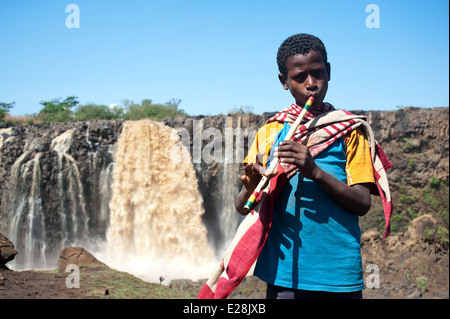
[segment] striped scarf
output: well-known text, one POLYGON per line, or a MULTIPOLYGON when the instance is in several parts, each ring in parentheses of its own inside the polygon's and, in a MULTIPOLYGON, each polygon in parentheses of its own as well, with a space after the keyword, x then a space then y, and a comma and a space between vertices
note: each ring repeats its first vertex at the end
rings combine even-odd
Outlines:
MULTIPOLYGON (((288 180, 298 170, 294 165, 279 163, 277 168, 280 173, 271 179, 268 186, 259 194, 255 207, 246 217, 240 225, 229 247, 224 253, 223 258, 213 274, 202 288, 198 296, 199 299, 224 299, 239 285, 257 259, 264 245, 271 226, 274 202, 288 180)), ((295 133, 291 140, 302 142, 308 137, 307 145, 312 155, 316 156, 338 139, 359 126, 368 139, 372 157, 374 171, 378 192, 382 199, 385 218, 385 238, 390 232, 390 219, 393 209, 386 172, 392 165, 379 145, 375 140, 371 129, 364 116, 358 116, 342 110, 335 110, 331 104, 324 103, 316 110, 307 112, 303 120, 304 124, 295 133)), ((265 123, 270 123, 275 121, 293 123, 299 114, 302 108, 295 104, 288 107, 279 112, 265 123)))

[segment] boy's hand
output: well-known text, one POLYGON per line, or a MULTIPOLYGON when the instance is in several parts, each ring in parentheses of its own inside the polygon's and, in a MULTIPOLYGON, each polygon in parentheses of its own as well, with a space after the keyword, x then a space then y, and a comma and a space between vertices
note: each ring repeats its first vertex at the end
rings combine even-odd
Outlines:
POLYGON ((241 180, 245 187, 248 193, 252 193, 257 186, 263 175, 267 176, 267 177, 271 178, 278 174, 277 170, 270 175, 267 168, 262 165, 262 160, 266 152, 262 151, 257 155, 256 163, 248 162, 244 168, 245 175, 241 175, 241 180))
POLYGON ((241 180, 243 184, 241 191, 237 195, 235 201, 235 207, 237 211, 243 215, 249 214, 249 209, 244 209, 244 206, 247 201, 249 197, 258 185, 263 175, 271 178, 278 174, 278 170, 276 170, 270 175, 268 171, 262 164, 265 153, 264 150, 257 155, 256 162, 257 163, 249 162, 246 164, 244 169, 245 175, 241 175, 241 180))
POLYGON ((279 147, 275 149, 274 156, 279 157, 282 162, 296 165, 303 176, 314 181, 332 196, 338 202, 349 211, 361 216, 365 215, 370 208, 371 203, 370 190, 370 184, 356 184, 351 186, 346 184, 320 169, 315 162, 306 144, 307 140, 301 143, 290 141, 285 141, 281 142, 279 147))
POLYGON ((304 142, 300 143, 292 141, 282 141, 278 147, 274 151, 274 157, 280 157, 280 162, 284 163, 288 163, 297 166, 300 172, 304 177, 309 179, 314 180, 319 168, 316 164, 310 152, 308 147, 306 145, 308 140, 307 138, 304 142))

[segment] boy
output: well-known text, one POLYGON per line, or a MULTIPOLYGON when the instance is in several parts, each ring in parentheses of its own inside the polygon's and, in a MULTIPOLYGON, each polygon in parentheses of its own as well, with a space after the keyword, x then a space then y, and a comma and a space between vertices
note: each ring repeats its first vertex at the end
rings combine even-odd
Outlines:
POLYGON ((382 198, 386 222, 385 237, 389 234, 392 205, 386 171, 392 165, 373 137, 372 131, 364 116, 358 116, 342 110, 335 110, 332 105, 323 102, 327 91, 331 70, 324 45, 318 38, 307 34, 299 34, 286 39, 278 50, 277 61, 280 72, 279 79, 284 89, 289 90, 296 103, 279 112, 259 130, 244 162, 245 174, 241 179, 243 186, 235 201, 236 209, 246 216, 216 269, 199 293, 198 298, 225 298, 239 285, 255 262, 254 275, 267 282, 267 298, 362 298, 363 281, 360 248, 360 231, 357 218, 367 213, 371 204, 370 193, 379 194, 382 198), (291 140, 283 141, 291 125, 301 112, 302 107, 312 95, 314 101, 291 140), (250 212, 243 207, 264 174, 271 178, 268 186, 257 196, 255 205, 250 212), (266 172, 266 167, 273 157, 281 159, 273 173, 266 172))
POLYGON ((305 118, 311 120, 334 109, 330 104, 323 103, 330 79, 331 69, 324 46, 320 39, 308 34, 298 34, 286 39, 278 50, 277 61, 280 73, 278 77, 284 89, 289 91, 295 100, 295 104, 279 113, 260 129, 245 161, 245 174, 241 179, 243 186, 235 201, 236 209, 242 214, 249 213, 243 207, 266 170, 270 156, 279 157, 282 164, 292 168, 291 175, 274 201, 272 222, 265 244, 260 253, 253 273, 267 283, 267 298, 362 298, 363 282, 358 217, 367 213, 371 204, 370 194, 377 189, 369 144, 360 126, 332 140, 326 148, 312 155, 309 146, 314 145, 314 141, 310 140, 315 128, 304 132, 301 141, 283 141, 283 134, 292 122, 288 117, 295 117, 311 95, 315 99, 305 118))

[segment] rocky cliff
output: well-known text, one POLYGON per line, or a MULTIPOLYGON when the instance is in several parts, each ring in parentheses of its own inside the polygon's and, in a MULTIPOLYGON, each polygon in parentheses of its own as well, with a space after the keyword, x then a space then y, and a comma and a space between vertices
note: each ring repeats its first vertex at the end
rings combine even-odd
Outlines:
MULTIPOLYGON (((409 224, 414 218, 424 214, 430 213, 435 214, 439 224, 448 229, 449 217, 448 191, 449 179, 449 108, 422 109, 418 108, 404 108, 396 111, 374 112, 360 112, 366 114, 375 134, 375 138, 379 141, 393 165, 388 174, 391 190, 393 195, 394 213, 392 223, 393 232, 406 231, 409 224)), ((373 206, 370 213, 361 220, 364 230, 374 226, 376 218, 382 209, 378 197, 373 197, 373 206)))
POLYGON ((7 235, 14 243, 21 259, 20 263, 26 268, 45 267, 53 263, 61 248, 69 244, 79 242, 103 240, 109 217, 109 187, 111 183, 111 166, 113 162, 113 149, 121 130, 122 122, 112 122, 95 121, 90 123, 79 122, 4 128, 0 130, 0 232, 7 235))
MULTIPOLYGON (((23 262, 29 267, 33 267, 33 260, 40 260, 45 264, 54 263, 61 247, 88 242, 92 245, 105 239, 105 232, 108 227, 112 177, 115 149, 123 127, 123 121, 92 121, 0 128, 0 232, 8 236, 15 244, 20 256, 27 256, 23 262)), ((448 191, 449 175, 448 108, 421 109, 417 108, 406 108, 393 111, 353 111, 366 115, 378 140, 394 165, 388 172, 394 204, 393 228, 394 234, 405 230, 414 218, 429 213, 435 216, 437 225, 446 229, 448 242, 448 191)), ((244 114, 230 116, 182 117, 164 121, 164 125, 177 129, 179 142, 186 146, 193 161, 205 212, 203 219, 208 231, 208 238, 217 252, 221 251, 241 220, 233 207, 234 195, 241 189, 239 178, 242 160, 257 130, 271 114, 255 115, 244 114)), ((374 197, 371 212, 361 219, 362 229, 383 228, 381 203, 374 197)))
MULTIPOLYGON (((375 138, 382 146, 393 165, 388 174, 394 205, 394 217, 392 221, 393 231, 405 231, 410 221, 420 215, 428 213, 436 214, 439 221, 448 228, 449 144, 449 108, 436 108, 430 109, 409 107, 391 111, 351 111, 356 114, 365 115, 374 132, 375 138)), ((186 129, 193 137, 195 123, 201 121, 203 126, 217 128, 223 132, 228 127, 232 127, 236 130, 233 141, 234 145, 239 148, 239 138, 243 139, 242 146, 246 153, 256 131, 274 113, 267 113, 262 115, 245 115, 185 118, 179 118, 165 121, 166 125, 186 129)), ((224 168, 225 164, 208 164, 203 162, 196 164, 199 182, 205 201, 206 211, 214 211, 209 205, 215 205, 219 202, 215 199, 221 191, 221 182, 216 178, 224 168)), ((362 230, 366 230, 376 226, 380 231, 383 227, 381 202, 378 197, 373 197, 373 206, 370 213, 361 219, 362 230)), ((230 170, 236 173, 230 178, 237 179, 241 168, 240 163, 234 161, 230 170)), ((233 191, 237 192, 240 187, 240 183, 236 182, 233 191)), ((188 145, 193 155, 193 138, 188 145)), ((206 136, 203 142, 202 147, 211 141, 206 136)))

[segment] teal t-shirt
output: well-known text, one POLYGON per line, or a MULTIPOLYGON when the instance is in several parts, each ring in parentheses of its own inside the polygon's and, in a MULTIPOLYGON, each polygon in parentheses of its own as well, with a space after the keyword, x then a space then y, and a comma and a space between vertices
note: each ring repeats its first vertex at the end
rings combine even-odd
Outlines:
MULTIPOLYGON (((342 292, 358 291, 364 289, 360 248, 360 229, 357 215, 347 211, 316 183, 297 172, 285 185, 274 205, 273 221, 266 243, 261 252, 254 271, 255 275, 270 284, 290 288, 319 291, 342 292)), ((346 151, 344 141, 342 137, 314 158, 317 165, 322 169, 346 184, 347 178, 345 170, 346 164, 346 151)), ((287 123, 278 136, 278 141, 282 141, 289 128, 287 123)), ((276 141, 274 147, 278 145, 276 141)))

